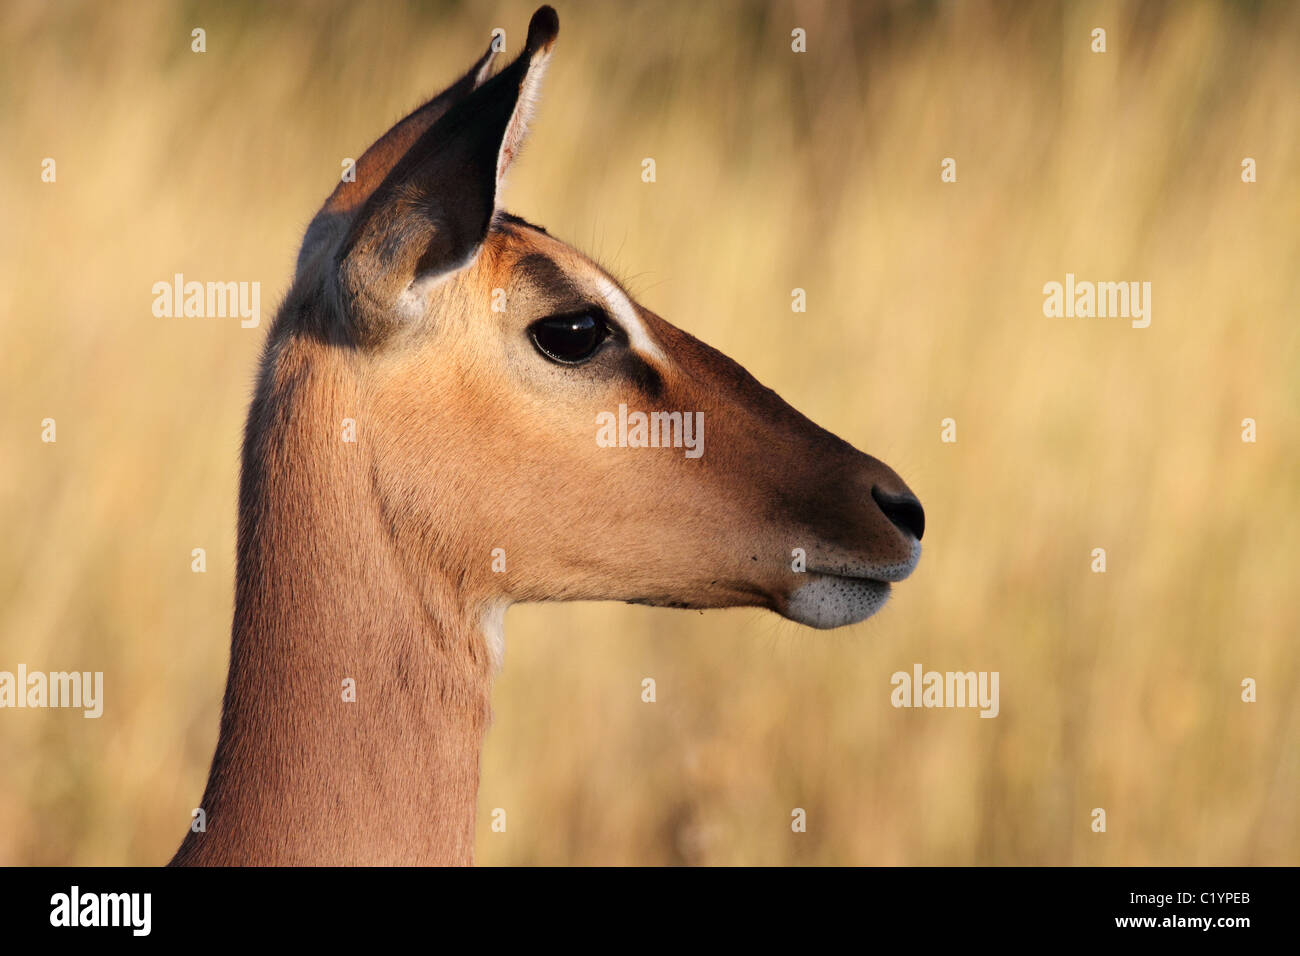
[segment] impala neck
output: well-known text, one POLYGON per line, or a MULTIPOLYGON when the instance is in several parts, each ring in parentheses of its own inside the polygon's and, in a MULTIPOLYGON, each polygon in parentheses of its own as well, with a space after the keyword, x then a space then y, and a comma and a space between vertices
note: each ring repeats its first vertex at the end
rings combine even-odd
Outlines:
POLYGON ((464 606, 450 584, 400 566, 372 488, 364 441, 342 442, 343 418, 356 419, 359 437, 366 418, 345 351, 294 337, 272 351, 247 423, 241 489, 237 589, 230 664, 220 735, 202 806, 208 816, 206 833, 189 833, 174 862, 228 864, 471 864, 481 746, 489 718, 492 667, 477 611, 464 606), (345 700, 346 679, 354 681, 355 701, 345 700))

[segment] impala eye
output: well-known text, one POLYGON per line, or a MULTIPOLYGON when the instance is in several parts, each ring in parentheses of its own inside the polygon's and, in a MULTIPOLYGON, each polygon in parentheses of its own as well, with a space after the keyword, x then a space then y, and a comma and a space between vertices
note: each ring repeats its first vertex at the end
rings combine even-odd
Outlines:
POLYGON ((597 311, 587 311, 568 315, 548 317, 533 323, 528 330, 532 342, 543 355, 556 362, 564 364, 577 364, 591 358, 610 334, 610 329, 603 314, 597 311))

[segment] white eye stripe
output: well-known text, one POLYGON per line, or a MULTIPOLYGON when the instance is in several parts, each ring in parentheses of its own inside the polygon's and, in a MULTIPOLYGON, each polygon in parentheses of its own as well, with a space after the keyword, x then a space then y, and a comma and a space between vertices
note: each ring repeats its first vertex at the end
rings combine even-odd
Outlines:
POLYGON ((613 283, 607 279, 602 278, 599 285, 599 290, 606 303, 611 315, 627 333, 631 347, 646 357, 665 361, 665 356, 658 346, 650 337, 643 323, 625 294, 613 283))

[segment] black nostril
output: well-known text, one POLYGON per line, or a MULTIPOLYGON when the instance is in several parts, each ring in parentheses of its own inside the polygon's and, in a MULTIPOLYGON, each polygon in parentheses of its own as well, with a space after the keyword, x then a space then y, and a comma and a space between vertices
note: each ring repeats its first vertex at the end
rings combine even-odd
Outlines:
POLYGON ((925 521, 923 509, 919 501, 911 494, 889 494, 873 486, 871 495, 882 511, 896 527, 919 540, 923 536, 925 521))

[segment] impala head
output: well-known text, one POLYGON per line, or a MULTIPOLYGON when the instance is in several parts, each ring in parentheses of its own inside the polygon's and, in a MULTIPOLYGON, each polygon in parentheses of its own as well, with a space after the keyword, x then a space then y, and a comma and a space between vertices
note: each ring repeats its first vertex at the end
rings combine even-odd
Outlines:
POLYGON ((910 574, 919 557, 924 512, 895 472, 809 421, 731 360, 635 303, 599 265, 539 228, 501 211, 498 200, 503 177, 520 149, 559 27, 555 11, 544 6, 532 17, 524 52, 494 76, 491 50, 459 81, 376 143, 358 163, 356 181, 341 184, 307 232, 294 291, 311 298, 327 317, 314 333, 355 363, 365 406, 358 413, 359 441, 393 547, 411 579, 454 582, 462 600, 484 606, 512 601, 606 599, 683 607, 762 606, 816 628, 864 620, 885 602, 891 583, 910 574), (669 447, 607 447, 625 418, 635 445, 642 413, 681 413, 650 420, 669 447))

